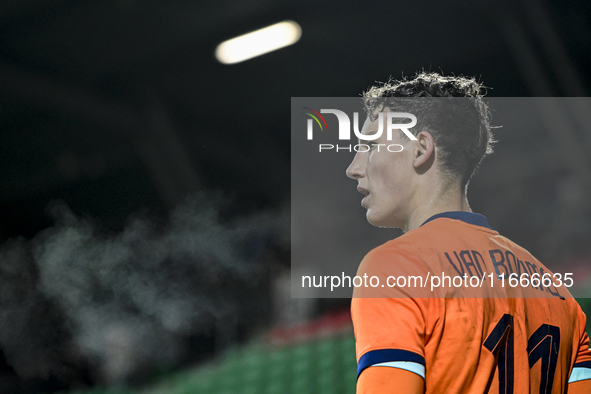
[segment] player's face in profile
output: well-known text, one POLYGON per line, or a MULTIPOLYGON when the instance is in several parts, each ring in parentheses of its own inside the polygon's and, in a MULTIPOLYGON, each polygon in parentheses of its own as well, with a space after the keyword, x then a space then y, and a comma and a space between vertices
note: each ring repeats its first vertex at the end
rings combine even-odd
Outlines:
MULTIPOLYGON (((385 125, 384 131, 378 139, 372 141, 360 140, 360 144, 368 145, 369 149, 360 149, 347 169, 347 176, 358 181, 358 191, 365 195, 361 203, 367 210, 366 218, 372 225, 382 227, 403 227, 408 215, 408 203, 412 197, 412 164, 410 152, 399 132, 394 129, 392 141, 388 141, 385 125), (400 144, 404 149, 400 152, 394 152, 400 150, 400 144)), ((377 133, 379 124, 378 120, 372 121, 368 118, 365 122, 362 131, 363 135, 371 135, 377 133)))

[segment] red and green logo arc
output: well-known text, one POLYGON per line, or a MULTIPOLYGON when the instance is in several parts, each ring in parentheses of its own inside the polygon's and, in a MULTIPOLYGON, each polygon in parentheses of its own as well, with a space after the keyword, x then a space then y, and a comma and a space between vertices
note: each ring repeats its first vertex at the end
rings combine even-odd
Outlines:
POLYGON ((307 112, 303 112, 313 118, 317 123, 322 131, 324 130, 322 123, 323 123, 326 128, 327 132, 328 131, 328 127, 326 122, 323 116, 318 112, 311 108, 305 107, 301 107, 312 112, 314 113, 307 112), (321 118, 322 122, 321 124, 320 120, 321 118))

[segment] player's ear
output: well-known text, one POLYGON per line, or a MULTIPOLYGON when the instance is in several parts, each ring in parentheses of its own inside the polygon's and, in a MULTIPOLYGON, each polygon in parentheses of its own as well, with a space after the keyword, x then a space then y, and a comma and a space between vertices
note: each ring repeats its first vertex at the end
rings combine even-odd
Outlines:
POLYGON ((433 160, 435 151, 434 145, 434 141, 432 135, 426 131, 422 131, 416 135, 417 140, 416 143, 414 160, 413 164, 415 168, 417 168, 428 162, 433 160))

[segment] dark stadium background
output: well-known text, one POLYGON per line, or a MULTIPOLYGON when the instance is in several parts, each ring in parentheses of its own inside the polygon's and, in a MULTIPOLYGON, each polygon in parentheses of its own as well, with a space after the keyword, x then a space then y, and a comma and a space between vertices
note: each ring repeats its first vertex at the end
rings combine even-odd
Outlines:
MULTIPOLYGON (((290 98, 312 96, 356 96, 375 81, 411 76, 420 69, 478 77, 489 87, 488 96, 588 96, 591 92, 591 6, 585 1, 562 2, 543 0, 498 1, 332 2, 251 0, 247 1, 125 0, 77 2, 61 0, 4 0, 0 5, 0 272, 0 393, 48 392, 115 385, 144 387, 161 375, 210 362, 228 349, 244 346, 256 338, 283 338, 288 330, 308 322, 304 333, 317 332, 315 324, 339 325, 348 305, 346 300, 290 301, 284 290, 289 266, 290 140, 290 98), (212 54, 222 40, 287 19, 300 23, 302 39, 294 45, 236 65, 221 65, 212 54)), ((488 216, 491 226, 547 261, 554 262, 575 273, 576 284, 591 289, 591 160, 588 154, 591 144, 587 110, 566 114, 579 128, 524 129, 522 135, 501 135, 496 154, 486 161, 468 193, 473 209, 488 216)))

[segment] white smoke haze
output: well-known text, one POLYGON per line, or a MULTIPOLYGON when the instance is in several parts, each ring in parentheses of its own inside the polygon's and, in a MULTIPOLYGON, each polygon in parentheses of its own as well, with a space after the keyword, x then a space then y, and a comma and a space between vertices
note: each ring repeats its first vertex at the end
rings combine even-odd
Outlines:
POLYGON ((131 221, 120 234, 102 235, 90 221, 76 216, 63 204, 54 204, 50 210, 57 223, 29 241, 18 239, 7 242, 0 250, 0 342, 8 362, 22 378, 44 378, 58 376, 66 380, 80 368, 89 368, 93 381, 101 383, 121 383, 138 374, 175 364, 188 351, 185 339, 192 335, 210 332, 223 319, 232 314, 234 319, 266 316, 269 311, 255 298, 269 296, 264 293, 269 266, 264 260, 273 247, 286 247, 289 237, 289 214, 269 212, 226 223, 220 223, 217 209, 204 196, 191 199, 173 211, 166 225, 158 227, 146 219, 138 218, 131 221))
POLYGON ((51 374, 66 374, 68 370, 63 361, 75 362, 76 356, 72 352, 71 335, 65 326, 65 316, 58 305, 52 303, 37 289, 38 275, 33 258, 23 238, 6 242, 0 251, 0 342, 6 359, 24 379, 38 377, 45 379, 51 374))

